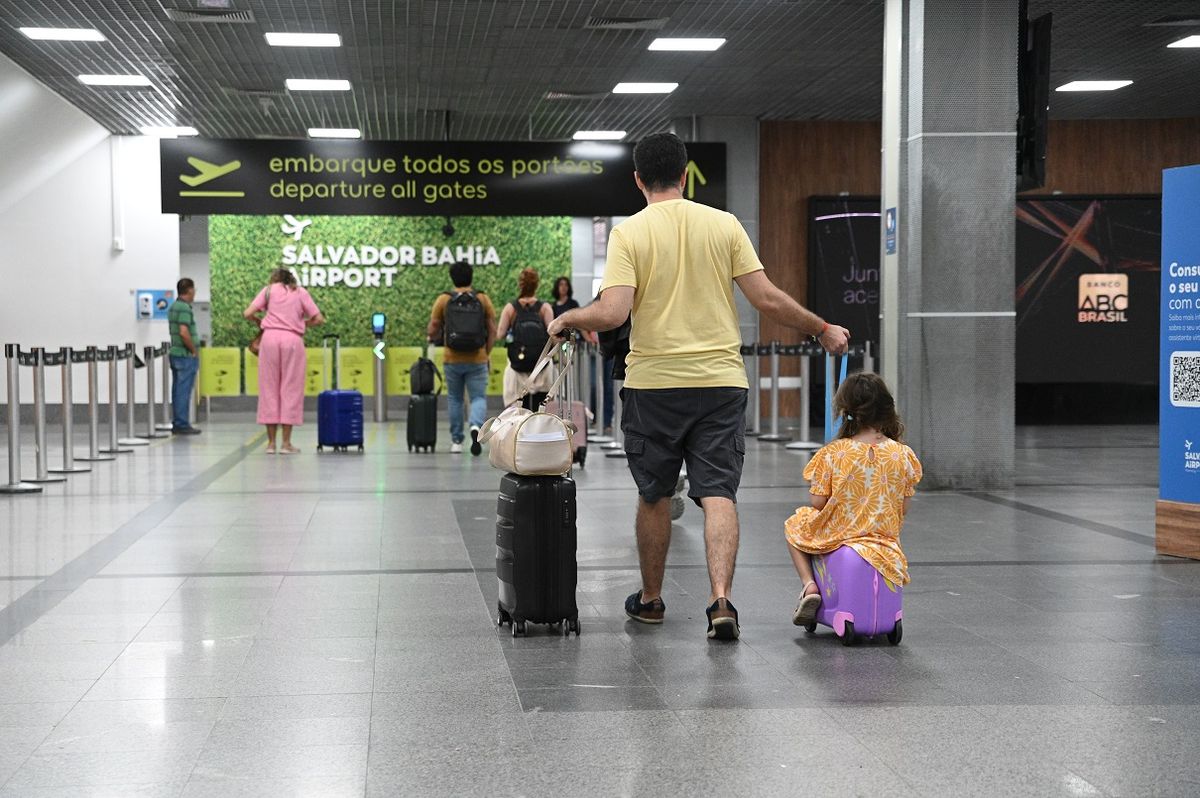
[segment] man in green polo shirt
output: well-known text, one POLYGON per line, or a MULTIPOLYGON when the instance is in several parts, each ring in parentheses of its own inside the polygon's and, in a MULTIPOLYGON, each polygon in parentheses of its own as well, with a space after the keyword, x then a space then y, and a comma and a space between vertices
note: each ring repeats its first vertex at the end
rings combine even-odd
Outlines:
POLYGON ((194 281, 188 278, 182 278, 177 283, 177 299, 169 309, 168 317, 171 342, 170 361, 173 377, 172 397, 173 411, 173 432, 177 435, 199 435, 200 430, 190 425, 189 420, 192 391, 198 371, 199 364, 192 304, 195 294, 194 281))

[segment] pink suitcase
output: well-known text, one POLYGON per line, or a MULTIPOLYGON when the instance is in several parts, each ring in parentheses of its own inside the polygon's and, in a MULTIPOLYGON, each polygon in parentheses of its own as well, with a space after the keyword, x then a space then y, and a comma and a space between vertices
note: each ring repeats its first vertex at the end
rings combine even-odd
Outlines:
POLYGON ((816 616, 816 621, 806 626, 807 631, 814 632, 818 623, 832 628, 845 645, 852 645, 859 637, 886 634, 891 645, 899 645, 902 635, 902 587, 891 583, 849 546, 842 546, 831 553, 813 557, 814 574, 823 600, 816 616))
POLYGON ((588 426, 587 411, 582 401, 574 401, 570 403, 571 411, 569 416, 564 415, 559 412, 557 399, 550 398, 545 402, 545 411, 554 415, 559 415, 575 424, 575 433, 573 437, 573 442, 575 451, 574 460, 581 468, 585 464, 587 452, 587 430, 588 426))

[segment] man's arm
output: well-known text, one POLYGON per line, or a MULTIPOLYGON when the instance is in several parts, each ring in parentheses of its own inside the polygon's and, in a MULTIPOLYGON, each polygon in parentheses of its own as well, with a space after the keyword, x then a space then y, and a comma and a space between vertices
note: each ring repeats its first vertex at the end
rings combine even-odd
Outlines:
POLYGON ((634 288, 630 286, 614 286, 604 290, 598 299, 587 306, 567 311, 552 321, 547 330, 552 336, 559 337, 562 330, 570 328, 588 331, 606 331, 621 326, 630 315, 634 298, 634 288))
POLYGON ((773 321, 815 337, 826 350, 833 354, 843 354, 848 346, 850 334, 846 328, 827 323, 818 316, 802 306, 786 293, 773 284, 762 269, 734 278, 739 287, 753 306, 773 321))
POLYGON ((178 329, 179 335, 184 346, 194 357, 198 354, 190 332, 190 324, 179 324, 178 329))

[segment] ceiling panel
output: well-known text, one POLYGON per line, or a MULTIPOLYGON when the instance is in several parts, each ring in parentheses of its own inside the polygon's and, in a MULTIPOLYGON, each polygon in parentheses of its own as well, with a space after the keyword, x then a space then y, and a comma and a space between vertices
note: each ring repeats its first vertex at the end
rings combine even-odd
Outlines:
MULTIPOLYGON (((711 114, 746 115, 771 119, 870 119, 879 117, 883 0, 230 0, 231 9, 254 15, 251 23, 192 23, 171 21, 167 11, 199 11, 199 0, 0 0, 0 51, 114 132, 133 133, 144 124, 193 124, 207 137, 301 136, 309 125, 358 126, 370 138, 561 139, 582 127, 623 128, 635 137, 664 128, 672 118, 711 114), (30 42, 14 30, 19 25, 97 27, 110 39, 104 43, 30 42), (338 32, 345 44, 339 49, 271 48, 261 36, 267 30, 338 32), (645 50, 650 40, 658 35, 727 36, 727 46, 714 53, 656 53, 645 50), (133 91, 83 87, 74 76, 86 72, 140 72, 153 80, 152 89, 133 91), (670 97, 616 97, 605 93, 622 80, 665 80, 682 84, 670 97), (286 93, 282 84, 287 77, 347 78, 354 90, 341 93, 286 93), (660 30, 595 30, 590 19, 665 18, 660 30), (599 99, 547 100, 550 91, 601 94, 599 99)), ((1200 16, 1200 0, 1169 2, 1118 0, 1030 0, 1031 14, 1054 12, 1053 83, 1104 77, 1133 79, 1134 86, 1111 94, 1053 95, 1052 117, 1200 116, 1200 50, 1167 50, 1164 45, 1200 27, 1146 27, 1145 23, 1167 15, 1200 16)))

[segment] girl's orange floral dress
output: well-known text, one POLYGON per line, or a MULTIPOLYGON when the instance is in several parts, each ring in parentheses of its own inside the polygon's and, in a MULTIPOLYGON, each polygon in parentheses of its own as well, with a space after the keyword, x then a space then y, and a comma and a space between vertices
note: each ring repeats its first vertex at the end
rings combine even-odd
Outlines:
POLYGON ((922 477, 922 467, 914 452, 907 445, 891 440, 876 445, 848 439, 839 439, 818 450, 802 474, 811 483, 810 494, 831 497, 820 512, 811 506, 801 507, 785 523, 785 534, 790 545, 807 554, 826 554, 843 545, 850 546, 886 578, 896 584, 907 584, 909 580, 907 562, 898 541, 903 519, 903 499, 914 495, 916 485, 922 477))

